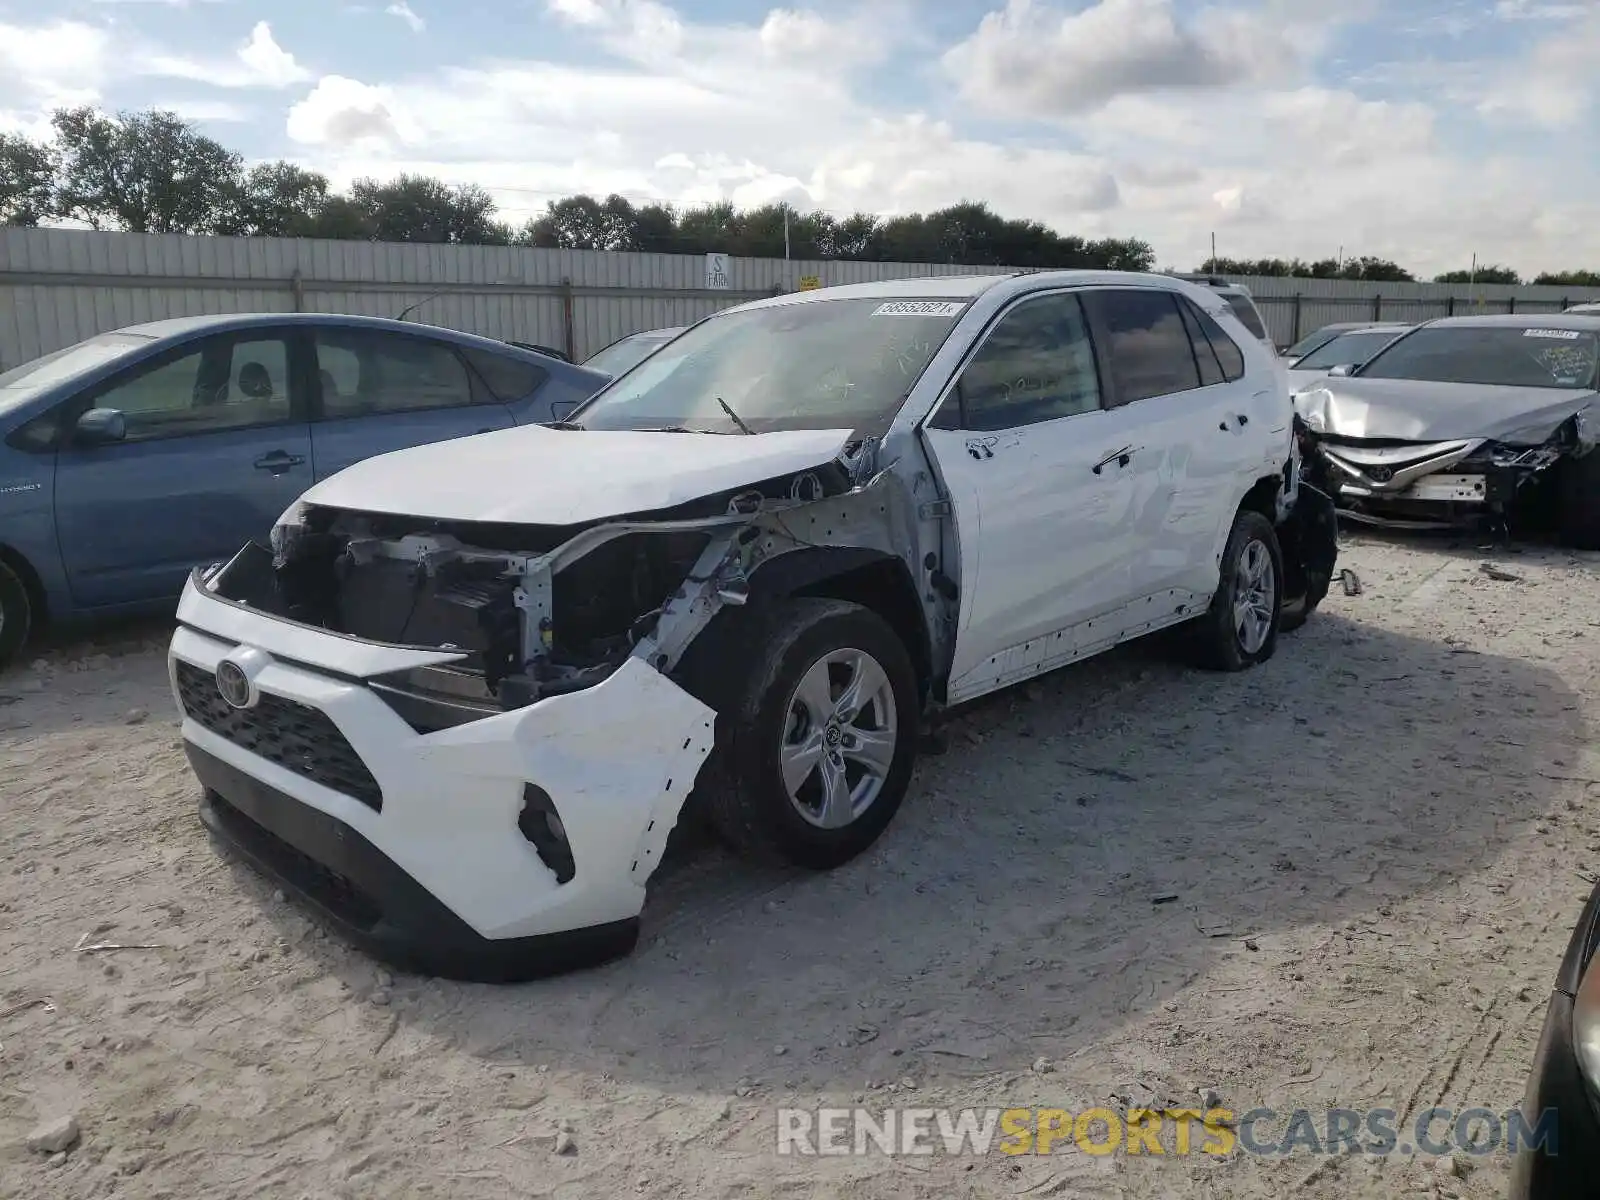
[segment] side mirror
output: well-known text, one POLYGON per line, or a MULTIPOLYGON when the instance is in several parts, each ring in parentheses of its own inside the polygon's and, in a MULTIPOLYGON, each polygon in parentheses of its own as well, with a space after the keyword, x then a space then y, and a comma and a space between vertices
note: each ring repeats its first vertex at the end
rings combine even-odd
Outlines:
POLYGON ((1347 377, 1353 374, 1355 368, 1354 364, 1338 364, 1331 368, 1328 372, 1329 377, 1347 377))
POLYGON ((578 401, 563 400, 551 402, 552 421, 558 422, 566 420, 578 406, 578 401))
POLYGON ((82 414, 75 425, 74 442, 80 445, 101 445, 124 441, 126 437, 126 423, 124 415, 120 410, 105 408, 93 408, 82 414))

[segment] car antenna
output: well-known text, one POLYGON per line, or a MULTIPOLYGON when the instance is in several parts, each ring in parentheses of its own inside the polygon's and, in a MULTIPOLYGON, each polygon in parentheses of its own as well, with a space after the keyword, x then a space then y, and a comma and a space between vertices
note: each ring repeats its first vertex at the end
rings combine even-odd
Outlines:
POLYGON ((726 401, 719 396, 716 401, 722 409, 744 435, 753 435, 754 432, 726 401))
POLYGON ((431 294, 403 309, 394 319, 401 322, 405 321, 408 316, 418 308, 436 298, 444 294, 443 290, 431 294))

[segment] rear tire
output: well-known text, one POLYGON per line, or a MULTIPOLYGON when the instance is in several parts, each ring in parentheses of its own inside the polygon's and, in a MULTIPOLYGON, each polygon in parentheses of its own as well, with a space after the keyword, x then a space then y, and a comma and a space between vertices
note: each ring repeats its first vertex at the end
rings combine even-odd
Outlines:
POLYGON ((1600 446, 1581 457, 1565 459, 1559 466, 1559 529, 1563 543, 1580 550, 1600 550, 1600 446))
POLYGON ((26 587, 17 573, 4 563, 0 561, 0 668, 5 667, 22 649, 32 629, 34 619, 33 606, 26 587))
POLYGON ((1244 508, 1236 516, 1223 553, 1218 587, 1207 613, 1191 626, 1189 643, 1193 660, 1199 666, 1212 670, 1240 671, 1266 661, 1274 653, 1282 608, 1283 561, 1274 527, 1263 514, 1244 508))
POLYGON ((746 857, 822 870, 835 867, 859 855, 879 837, 903 802, 916 752, 918 688, 910 656, 898 635, 880 616, 863 606, 833 599, 797 597, 756 612, 736 611, 733 621, 699 640, 687 685, 717 710, 716 742, 698 786, 704 814, 715 831, 746 857))

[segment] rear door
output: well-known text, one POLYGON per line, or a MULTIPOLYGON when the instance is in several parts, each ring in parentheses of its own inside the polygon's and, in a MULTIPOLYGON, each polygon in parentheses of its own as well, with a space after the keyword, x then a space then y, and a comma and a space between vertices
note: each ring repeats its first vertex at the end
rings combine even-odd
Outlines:
POLYGON ((311 442, 294 341, 283 329, 251 329, 194 340, 129 369, 72 402, 68 439, 57 453, 55 500, 59 546, 75 603, 86 606, 114 605, 176 596, 192 566, 232 556, 248 539, 266 539, 274 521, 311 483, 311 442), (117 409, 125 415, 126 438, 110 444, 82 445, 70 438, 71 421, 90 407, 117 409))
POLYGON ((1176 292, 1151 287, 1088 290, 1084 297, 1109 362, 1114 405, 1136 415, 1147 450, 1139 455, 1138 467, 1148 475, 1153 498, 1142 519, 1141 558, 1134 568, 1134 589, 1142 597, 1175 590, 1188 595, 1209 595, 1216 586, 1215 532, 1220 522, 1229 522, 1242 493, 1239 478, 1259 441, 1252 430, 1242 353, 1215 321, 1176 292), (1206 335, 1208 329, 1225 345, 1221 358, 1206 335))
POLYGON ((312 440, 315 477, 320 480, 366 458, 386 452, 509 427, 516 423, 510 410, 487 386, 450 342, 425 336, 345 326, 322 326, 311 331, 315 401, 312 440))
POLYGON ((961 576, 961 610, 949 686, 950 700, 965 699, 1083 653, 1086 646, 1116 640, 1121 617, 1107 616, 1132 599, 1134 565, 1142 555, 1140 514, 1148 507, 1150 484, 1141 467, 1147 443, 1131 410, 1105 409, 1093 341, 1076 294, 1064 291, 1022 298, 995 320, 923 432, 952 502, 961 576))

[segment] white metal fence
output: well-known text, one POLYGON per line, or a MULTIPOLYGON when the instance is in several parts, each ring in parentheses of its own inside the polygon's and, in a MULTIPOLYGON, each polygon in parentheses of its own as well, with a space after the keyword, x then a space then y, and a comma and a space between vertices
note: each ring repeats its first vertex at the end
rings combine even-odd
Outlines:
MULTIPOLYGON (((413 319, 503 339, 557 347, 580 359, 629 332, 690 322, 731 303, 801 287, 919 276, 986 273, 998 268, 842 261, 798 261, 541 249, 111 233, 75 230, 0 228, 0 370, 108 329, 167 317, 253 311, 323 311, 395 316, 410 308, 413 319)), ((1472 311, 1558 311, 1570 303, 1600 298, 1600 289, 1369 283, 1327 280, 1245 278, 1275 338, 1284 345, 1327 322, 1377 318, 1412 320, 1472 311)))

